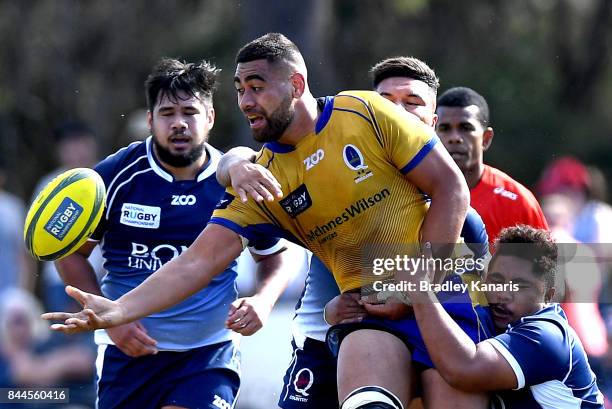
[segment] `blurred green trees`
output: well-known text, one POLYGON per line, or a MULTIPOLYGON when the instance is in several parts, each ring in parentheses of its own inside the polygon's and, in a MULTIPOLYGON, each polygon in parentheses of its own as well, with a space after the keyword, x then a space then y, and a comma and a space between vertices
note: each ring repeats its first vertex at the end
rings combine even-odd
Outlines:
POLYGON ((343 89, 370 88, 367 69, 380 59, 394 55, 414 55, 430 63, 441 78, 441 90, 458 85, 470 86, 485 95, 490 105, 496 138, 485 159, 526 183, 532 183, 548 160, 568 152, 602 168, 610 179, 612 175, 612 72, 610 62, 612 31, 612 1, 608 0, 353 0, 250 1, 196 0, 169 1, 155 0, 108 1, 46 0, 1 0, 0 5, 0 151, 13 171, 12 189, 27 198, 36 179, 54 166, 52 128, 60 121, 78 117, 90 122, 99 136, 103 153, 109 153, 129 140, 126 126, 130 113, 144 106, 143 82, 152 64, 163 55, 191 60, 207 58, 223 69, 222 80, 216 99, 217 121, 210 142, 223 149, 235 144, 253 144, 236 106, 233 84, 233 58, 240 44, 268 31, 283 31, 299 45, 307 59, 314 94, 330 94, 343 89))

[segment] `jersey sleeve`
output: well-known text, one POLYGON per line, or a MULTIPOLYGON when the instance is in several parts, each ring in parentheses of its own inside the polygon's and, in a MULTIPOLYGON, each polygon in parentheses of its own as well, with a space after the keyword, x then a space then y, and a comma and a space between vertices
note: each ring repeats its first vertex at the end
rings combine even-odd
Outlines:
MULTIPOLYGON (((272 219, 271 213, 266 209, 265 204, 260 204, 251 199, 244 203, 240 200, 236 199, 236 195, 232 189, 228 188, 222 198, 218 203, 209 222, 209 223, 221 225, 233 231, 244 238, 248 241, 248 246, 255 250, 255 254, 260 254, 265 253, 267 249, 273 248, 278 245, 278 238, 285 237, 284 233, 272 219)), ((276 251, 271 251, 270 254, 276 251)))
POLYGON ((565 377, 569 369, 570 361, 570 351, 565 332, 555 323, 541 320, 521 324, 505 333, 484 341, 491 343, 495 348, 506 360, 511 366, 517 378, 518 389, 556 379, 561 380, 565 377))
POLYGON ((473 253, 475 258, 481 259, 486 258, 489 252, 488 237, 484 223, 481 217, 475 209, 470 206, 466 215, 466 218, 461 231, 461 236, 466 244, 473 253))
POLYGON ((109 201, 109 194, 110 186, 114 178, 118 165, 119 155, 111 155, 97 164, 94 169, 101 177, 104 183, 107 193, 106 201, 102 217, 95 230, 88 240, 101 241, 106 230, 106 225, 107 205, 109 201))
POLYGON ((374 96, 369 100, 373 111, 377 135, 392 164, 405 175, 418 165, 433 148, 439 140, 432 128, 425 125, 416 117, 377 94, 373 92, 374 96))
POLYGON ((249 242, 249 249, 252 254, 263 256, 270 255, 278 252, 283 249, 286 245, 285 240, 280 238, 266 235, 259 235, 254 239, 249 242))

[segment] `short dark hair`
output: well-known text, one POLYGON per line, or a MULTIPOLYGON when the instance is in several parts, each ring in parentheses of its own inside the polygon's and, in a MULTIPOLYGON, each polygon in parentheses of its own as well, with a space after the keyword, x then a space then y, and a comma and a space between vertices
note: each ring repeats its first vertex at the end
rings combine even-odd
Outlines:
POLYGON ((56 142, 60 142, 70 140, 82 139, 87 138, 95 138, 94 133, 91 127, 84 122, 80 120, 74 119, 66 120, 58 124, 54 127, 53 134, 56 142))
POLYGON ((433 69, 420 59, 413 57, 396 57, 388 58, 379 62, 370 69, 370 75, 372 80, 373 88, 377 87, 379 83, 388 78, 393 77, 404 77, 421 81, 427 84, 436 95, 440 84, 439 79, 436 75, 433 69))
POLYGON ((483 126, 488 126, 490 122, 489 111, 488 105, 484 97, 472 89, 467 87, 453 87, 444 92, 438 99, 437 104, 438 107, 444 106, 449 107, 465 107, 473 105, 477 106, 479 109, 478 117, 483 126))
POLYGON ((495 252, 490 264, 494 262, 496 258, 502 255, 513 256, 523 259, 532 263, 534 273, 545 282, 546 290, 554 286, 558 252, 557 245, 549 232, 544 230, 525 225, 517 225, 517 226, 506 228, 501 231, 494 244, 495 252))
POLYGON ((197 63, 190 63, 182 62, 176 59, 168 58, 162 58, 155 66, 145 82, 146 100, 148 109, 152 112, 159 98, 165 95, 172 101, 179 101, 179 92, 183 92, 191 97, 195 97, 208 102, 212 102, 212 97, 217 85, 217 78, 220 71, 214 65, 207 61, 203 60, 197 63))
POLYGON ((238 52, 235 59, 236 64, 249 62, 264 59, 273 64, 283 60, 295 61, 296 59, 301 58, 301 54, 298 48, 294 43, 281 33, 268 33, 253 40, 242 47, 238 52))

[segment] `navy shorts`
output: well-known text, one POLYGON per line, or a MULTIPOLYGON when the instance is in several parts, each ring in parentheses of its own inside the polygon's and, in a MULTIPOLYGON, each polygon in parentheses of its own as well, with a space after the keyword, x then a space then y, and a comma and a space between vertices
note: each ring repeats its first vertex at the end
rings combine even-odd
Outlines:
POLYGON ((201 408, 211 409, 232 408, 238 392, 240 381, 238 373, 239 367, 239 353, 232 342, 230 341, 181 352, 162 351, 154 355, 133 358, 126 355, 113 345, 103 345, 99 346, 97 363, 98 409, 125 408, 156 409, 166 405, 174 405, 192 409, 201 408))
MULTIPOLYGON (((327 334, 327 343, 334 356, 338 355, 341 342, 349 333, 363 329, 372 329, 384 331, 393 334, 403 341, 411 352, 413 362, 417 362, 424 369, 434 367, 421 336, 416 320, 413 315, 399 320, 392 320, 370 317, 358 323, 340 324, 331 327, 327 334)), ((475 343, 482 341, 494 335, 494 326, 487 307, 479 305, 473 305, 469 293, 438 293, 437 295, 442 305, 452 318, 475 343)), ((461 278, 455 275, 448 279, 453 281, 460 282, 461 278)))
POLYGON ((325 342, 315 340, 311 338, 306 338, 303 349, 298 348, 293 340, 292 342, 293 350, 292 359, 284 377, 284 385, 277 404, 284 409, 308 409, 335 408, 339 407, 338 399, 336 373, 337 365, 336 359, 330 352, 325 342))

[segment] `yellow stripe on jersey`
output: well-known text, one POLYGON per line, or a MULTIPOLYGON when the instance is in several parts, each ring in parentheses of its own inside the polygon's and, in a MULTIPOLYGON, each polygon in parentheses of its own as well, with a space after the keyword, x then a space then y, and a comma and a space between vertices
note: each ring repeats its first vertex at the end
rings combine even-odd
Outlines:
POLYGON ((321 259, 333 273, 342 292, 349 291, 381 278, 368 271, 372 257, 387 246, 410 245, 414 256, 421 236, 421 229, 428 205, 423 194, 403 176, 419 164, 438 140, 432 129, 422 124, 419 120, 375 93, 367 91, 347 91, 327 99, 314 132, 306 136, 295 146, 266 143, 256 162, 268 168, 279 181, 286 196, 278 202, 258 204, 251 200, 246 203, 230 199, 236 195, 229 189, 229 202, 215 210, 211 222, 221 224, 248 238, 256 234, 282 234, 306 247, 321 259))

